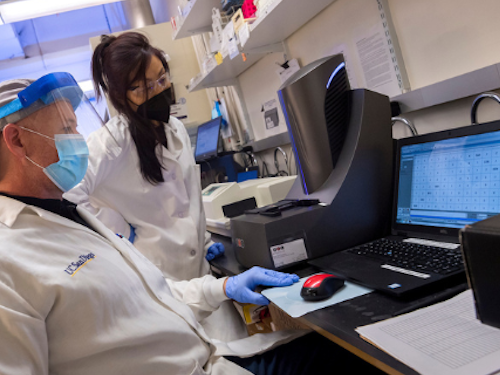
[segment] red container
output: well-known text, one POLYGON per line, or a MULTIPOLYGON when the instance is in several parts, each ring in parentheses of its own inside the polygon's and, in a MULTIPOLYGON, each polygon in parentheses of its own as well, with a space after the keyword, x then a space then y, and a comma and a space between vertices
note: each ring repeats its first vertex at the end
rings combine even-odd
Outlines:
POLYGON ((253 0, 245 0, 242 6, 242 10, 244 18, 254 18, 257 10, 256 6, 254 4, 253 0))

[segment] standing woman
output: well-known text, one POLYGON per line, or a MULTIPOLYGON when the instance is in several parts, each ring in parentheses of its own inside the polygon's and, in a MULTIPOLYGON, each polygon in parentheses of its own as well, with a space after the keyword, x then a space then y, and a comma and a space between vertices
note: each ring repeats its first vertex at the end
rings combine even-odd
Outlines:
MULTIPOLYGON (((172 92, 168 67, 163 52, 153 47, 144 35, 136 32, 127 32, 117 36, 103 36, 92 57, 92 72, 98 100, 100 97, 99 86, 106 94, 119 115, 113 118, 103 127, 89 136, 87 140, 90 154, 88 170, 82 182, 65 194, 65 198, 88 209, 116 233, 128 238, 140 252, 160 269, 166 277, 176 280, 187 280, 205 275, 210 271, 208 261, 224 252, 222 244, 212 242, 206 230, 206 221, 202 204, 200 174, 199 168, 195 163, 188 134, 181 122, 170 115, 172 92)), ((245 337, 247 332, 242 320, 231 303, 225 303, 202 323, 210 337, 226 341, 245 337)))
POLYGON ((129 238, 134 245, 168 277, 177 280, 186 280, 204 275, 210 271, 208 261, 223 252, 223 244, 214 244, 206 230, 206 223, 202 203, 199 169, 194 160, 188 135, 183 124, 177 119, 170 116, 172 93, 168 65, 162 52, 150 45, 146 36, 135 32, 128 32, 117 36, 103 36, 93 55, 92 62, 92 72, 98 100, 100 96, 100 86, 120 115, 113 118, 100 130, 89 136, 88 141, 90 152, 89 168, 84 180, 64 197, 85 207, 117 233, 129 238))

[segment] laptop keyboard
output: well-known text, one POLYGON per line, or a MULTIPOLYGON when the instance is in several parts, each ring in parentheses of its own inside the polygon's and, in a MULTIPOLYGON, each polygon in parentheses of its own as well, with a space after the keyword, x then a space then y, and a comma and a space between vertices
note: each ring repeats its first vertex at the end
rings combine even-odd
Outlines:
POLYGON ((354 254, 374 258, 385 261, 389 264, 406 269, 418 272, 433 272, 438 274, 445 275, 458 271, 464 270, 464 266, 460 249, 450 249, 424 245, 407 242, 401 242, 384 238, 347 250, 347 251, 354 254))

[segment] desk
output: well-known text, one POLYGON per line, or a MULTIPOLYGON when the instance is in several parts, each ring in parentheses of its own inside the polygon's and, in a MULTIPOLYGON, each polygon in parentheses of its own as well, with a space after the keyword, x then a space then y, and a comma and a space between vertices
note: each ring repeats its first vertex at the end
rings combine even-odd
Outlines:
MULTIPOLYGON (((393 357, 360 338, 355 331, 357 327, 374 323, 411 310, 449 298, 468 288, 466 284, 461 284, 430 296, 421 297, 410 301, 397 299, 375 292, 352 299, 330 307, 315 311, 297 319, 324 336, 361 358, 389 374, 417 375, 418 373, 393 357)), ((236 260, 230 238, 218 235, 212 235, 213 240, 224 244, 226 250, 224 256, 214 259, 211 263, 213 270, 222 275, 232 275, 240 273, 246 270, 236 260)), ((292 269, 286 271, 297 273, 301 278, 318 271, 314 267, 306 265, 292 269)))

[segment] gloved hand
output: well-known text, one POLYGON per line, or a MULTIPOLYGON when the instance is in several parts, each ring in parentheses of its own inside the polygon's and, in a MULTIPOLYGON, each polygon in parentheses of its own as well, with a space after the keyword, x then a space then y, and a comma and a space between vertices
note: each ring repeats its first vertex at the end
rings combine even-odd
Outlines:
POLYGON ((270 270, 259 267, 254 267, 234 277, 228 278, 225 287, 226 296, 241 303, 250 303, 258 305, 269 305, 269 300, 259 293, 253 292, 258 285, 271 286, 287 286, 291 285, 299 280, 298 276, 294 274, 288 274, 270 270))
POLYGON ((209 247, 207 251, 206 258, 207 261, 210 261, 219 256, 220 256, 224 254, 224 245, 221 243, 215 243, 209 247))

